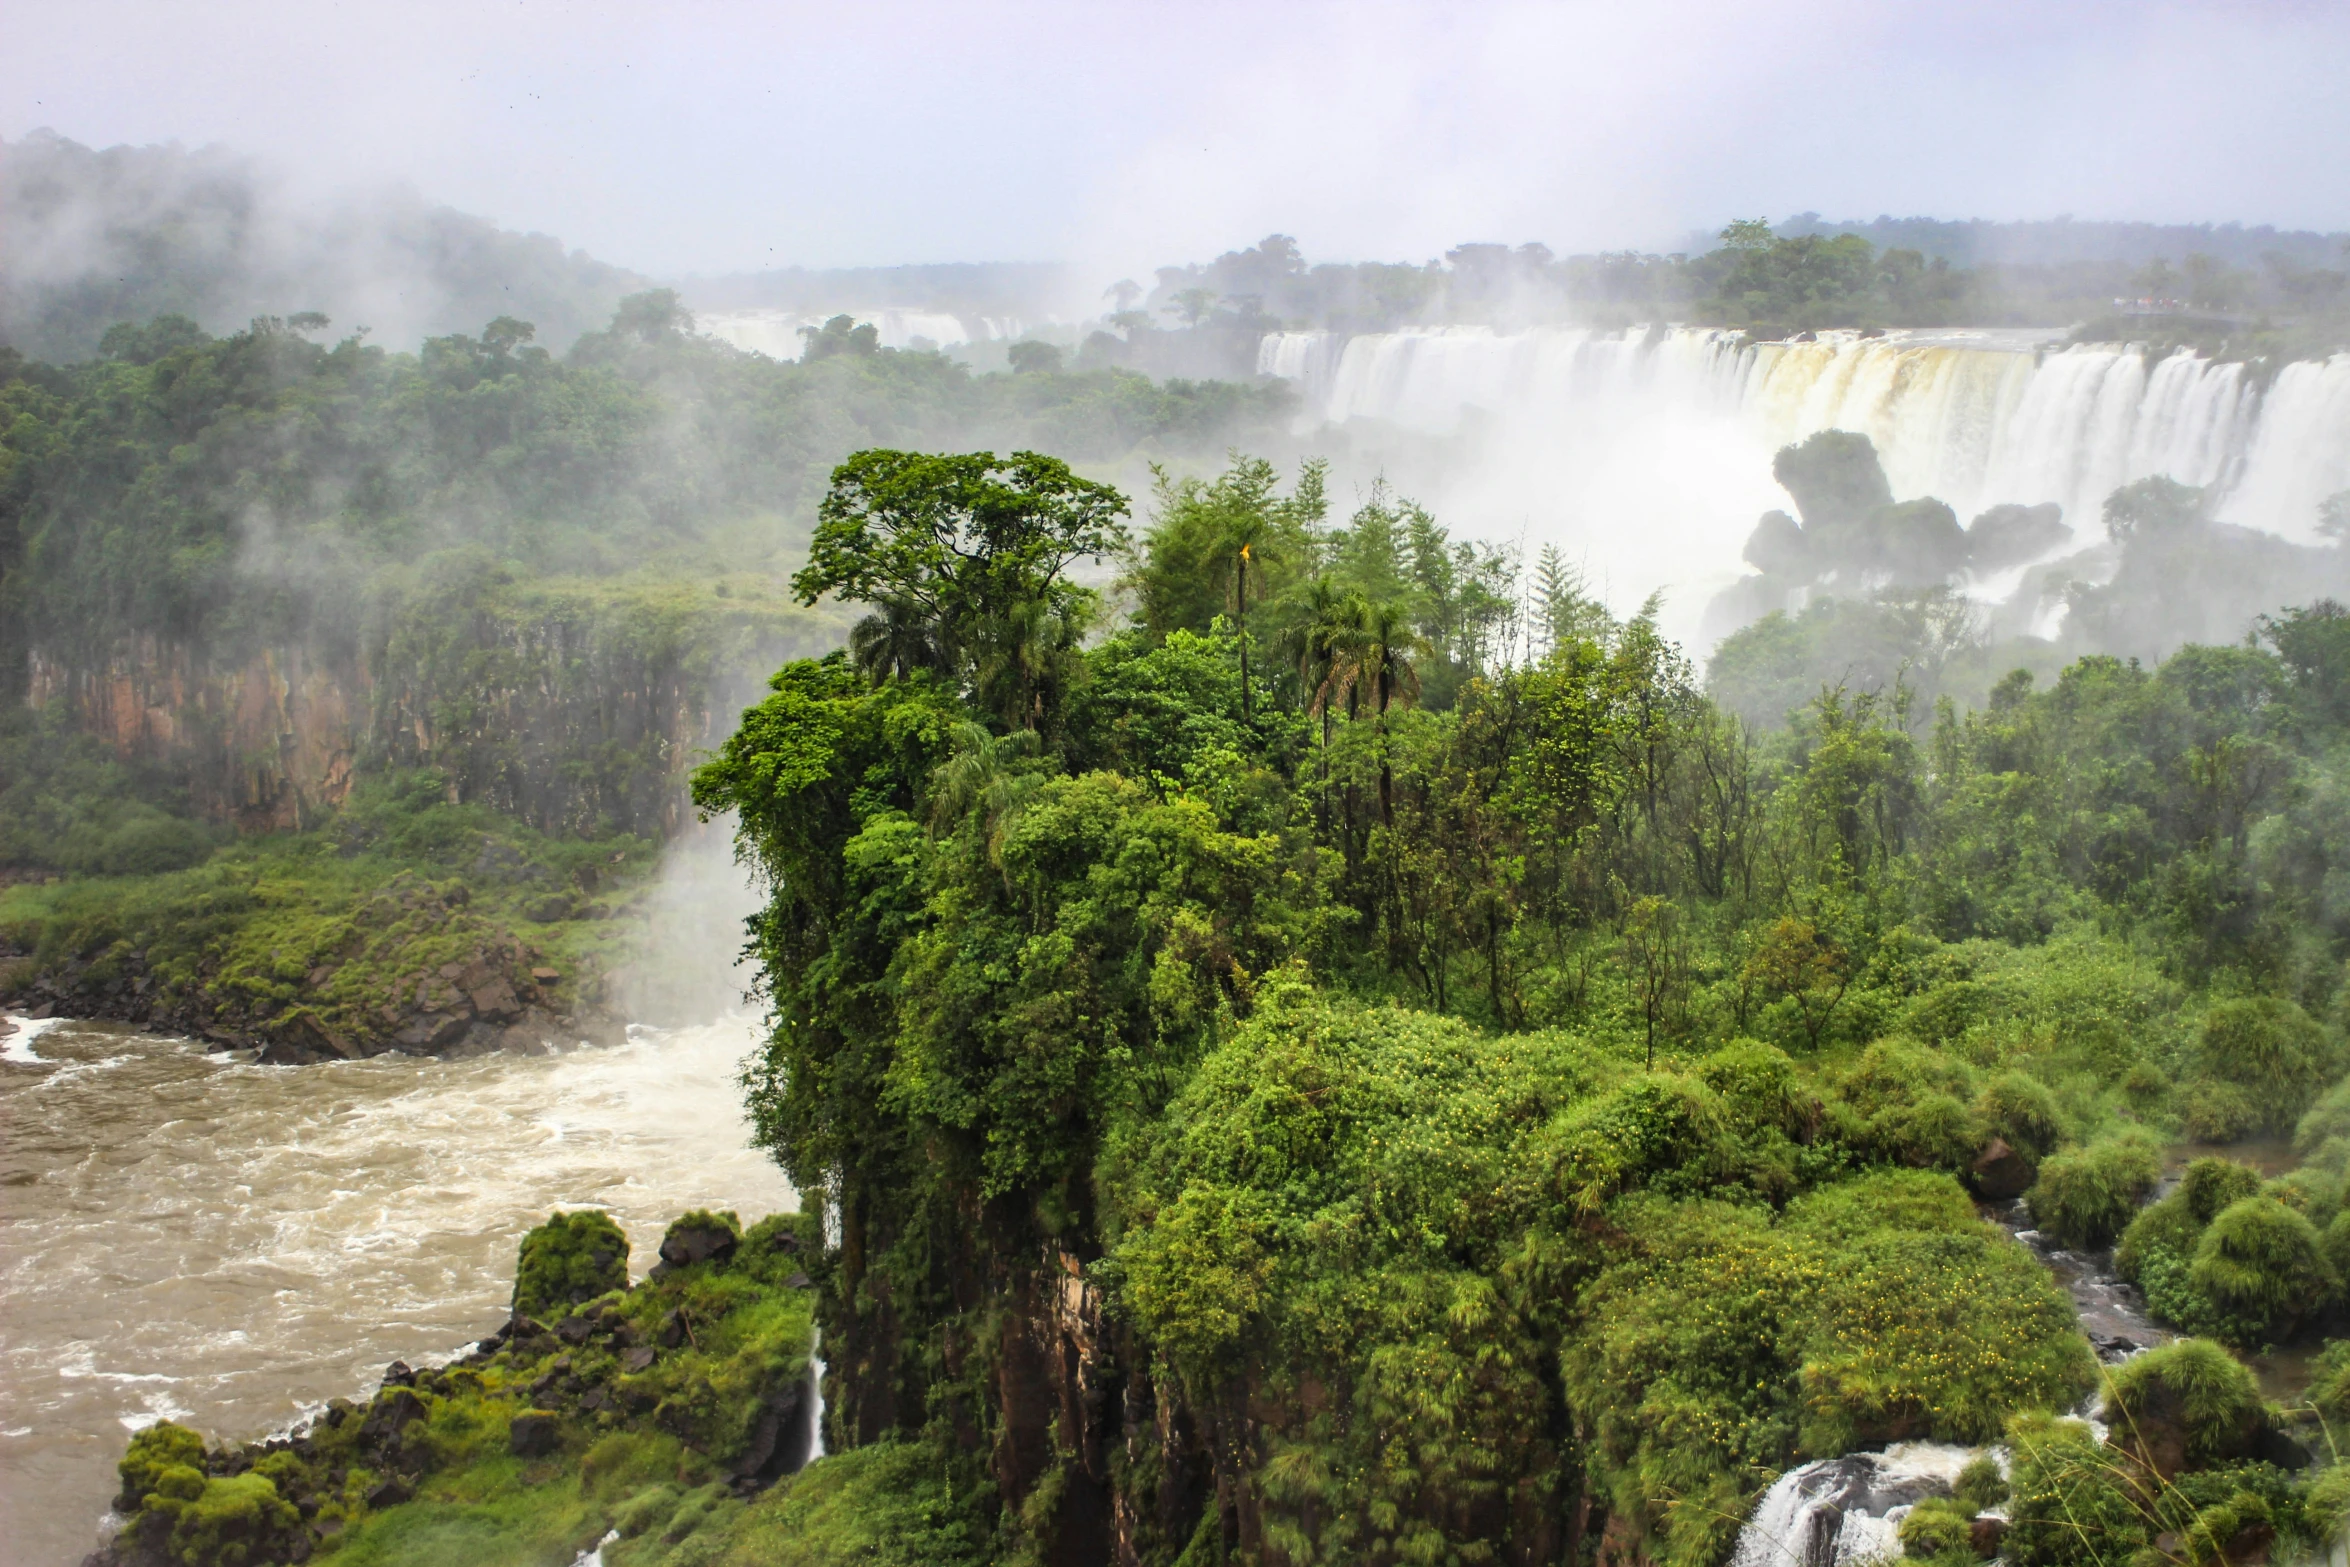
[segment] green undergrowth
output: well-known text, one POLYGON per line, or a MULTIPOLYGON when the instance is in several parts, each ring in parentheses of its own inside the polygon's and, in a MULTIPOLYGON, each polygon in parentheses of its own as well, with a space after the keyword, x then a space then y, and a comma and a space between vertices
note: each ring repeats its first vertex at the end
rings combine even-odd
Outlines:
POLYGON ((136 1014, 185 1025, 213 1022, 241 1032, 271 1033, 314 1019, 321 1030, 359 1043, 389 1035, 411 1011, 457 1008, 458 983, 483 984, 477 961, 505 980, 517 998, 562 1014, 600 1004, 602 975, 619 961, 637 931, 634 901, 653 865, 654 845, 630 835, 578 840, 543 835, 485 807, 448 803, 445 779, 424 770, 362 784, 336 818, 313 831, 238 840, 187 868, 151 874, 17 884, 0 891, 0 942, 22 955, 0 963, 0 988, 22 999, 45 993, 64 1009, 136 1014), (553 969, 553 980, 532 978, 533 969, 553 969))
POLYGON ((196 1434, 167 1422, 137 1435, 121 1465, 126 1525, 115 1549, 118 1563, 211 1567, 298 1560, 352 1567, 462 1563, 475 1567, 561 1565, 614 1530, 622 1536, 605 1554, 612 1567, 678 1567, 740 1558, 733 1542, 754 1524, 772 1535, 778 1517, 815 1519, 813 1533, 838 1532, 839 1494, 866 1495, 853 1474, 794 1503, 770 1489, 805 1457, 812 1338, 809 1275, 819 1237, 812 1220, 783 1214, 741 1230, 731 1215, 690 1215, 671 1229, 719 1238, 711 1256, 680 1266, 664 1262, 644 1283, 590 1292, 616 1264, 625 1280, 627 1242, 602 1214, 558 1214, 524 1240, 517 1295, 541 1315, 518 1312, 509 1327, 451 1366, 391 1379, 370 1404, 339 1402, 293 1439, 207 1452, 196 1434), (587 1267, 552 1269, 548 1265, 577 1254, 587 1267))

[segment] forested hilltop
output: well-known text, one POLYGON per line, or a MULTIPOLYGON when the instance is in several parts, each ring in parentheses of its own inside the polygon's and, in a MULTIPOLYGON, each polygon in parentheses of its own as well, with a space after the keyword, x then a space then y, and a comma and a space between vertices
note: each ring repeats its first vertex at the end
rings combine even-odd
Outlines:
POLYGON ((26 1004, 132 1016, 300 1054, 478 1043, 528 1012, 549 968, 587 1005, 655 843, 685 824, 683 772, 778 661, 839 643, 840 617, 791 602, 786 586, 830 466, 867 442, 1038 444, 1114 471, 1161 454, 1208 454, 1264 431, 1287 412, 1279 388, 1159 382, 1121 371, 980 376, 935 354, 882 351, 843 321, 800 362, 775 362, 696 336, 673 294, 636 294, 558 358, 512 317, 397 354, 298 314, 216 338, 178 315, 108 329, 98 357, 60 367, 0 349, 0 871, 18 886, 0 902, 0 986, 26 1004), (351 921, 382 896, 409 910, 467 898, 477 929, 445 951, 355 940, 351 921))
POLYGON ((1720 709, 1645 615, 1621 621, 1560 583, 1514 641, 1479 594, 1477 555, 1391 495, 1334 522, 1312 467, 1286 489, 1263 463, 1160 489, 1130 545, 1120 496, 1049 461, 871 451, 837 471, 799 591, 862 602, 850 652, 789 664, 695 785, 704 810, 732 810, 777 892, 754 926, 775 1020, 750 1088, 762 1138, 839 1225, 815 1277, 827 1372, 825 1496, 867 1464, 917 1488, 920 1527, 869 1513, 862 1560, 1722 1562, 1760 1489, 1795 1461, 1913 1437, 2009 1447, 1901 1530, 1909 1554, 1953 1565, 1996 1551, 2025 1567, 2292 1554, 2341 1527, 2350 1470, 2332 1466, 2350 1351, 2328 1349, 2310 1386, 2269 1404, 2234 1351, 2319 1343, 2344 1320, 2350 1115, 2341 1007, 2350 615, 2327 603, 2279 616, 2258 644, 2187 648, 2156 668, 2092 656, 1911 733, 1895 700, 1828 691, 1763 738, 1720 709), (2101 1370, 2058 1285, 1974 1204, 2022 1194, 2042 1231, 2082 1249, 2109 1245, 2186 1342, 2101 1370), (1136 611, 1120 623, 1064 568, 1101 551, 1122 558, 1136 611), (2111 1435, 2060 1418, 2090 1394, 2111 1435), (2189 1153, 2184 1186, 2141 1208, 2189 1153))

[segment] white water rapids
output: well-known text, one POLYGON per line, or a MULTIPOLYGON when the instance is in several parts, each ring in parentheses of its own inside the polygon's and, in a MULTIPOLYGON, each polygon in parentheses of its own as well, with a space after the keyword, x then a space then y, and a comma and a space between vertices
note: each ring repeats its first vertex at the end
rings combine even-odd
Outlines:
POLYGON ((2239 366, 2181 352, 2153 359, 2125 345, 2045 349, 2050 331, 1821 333, 1818 341, 1741 345, 1723 330, 1426 327, 1381 334, 1278 333, 1261 340, 1257 370, 1297 384, 1307 426, 1336 425, 1463 535, 1558 545, 1624 607, 1657 587, 1668 587, 1668 627, 1691 641, 1702 604, 1737 576, 1742 545, 1761 511, 1789 505, 1769 474, 1776 448, 1826 428, 1867 433, 1879 450, 1897 499, 1936 495, 1967 518, 1997 503, 2060 503, 2081 547, 2102 539, 2101 504, 2114 487, 2155 474, 2220 490, 2220 518, 2310 542, 2321 500, 2350 486, 2350 354, 2284 366, 2264 390, 2239 366), (1430 441, 1464 448, 1435 459, 1424 451, 1430 441))
POLYGON ((264 1068, 113 1024, 55 1023, 0 1040, 0 1517, 0 1562, 9 1567, 69 1567, 91 1548, 127 1433, 160 1417, 180 1418, 212 1437, 250 1439, 284 1427, 333 1397, 371 1394, 388 1361, 442 1358, 491 1330, 502 1317, 520 1235, 555 1207, 604 1206, 628 1229, 638 1274, 651 1264, 666 1222, 691 1207, 734 1208, 747 1221, 797 1204, 778 1168, 749 1146, 735 1073, 753 1038, 752 1025, 740 1018, 673 1030, 633 1029, 627 1045, 555 1056, 442 1062, 397 1056, 305 1067, 264 1068))

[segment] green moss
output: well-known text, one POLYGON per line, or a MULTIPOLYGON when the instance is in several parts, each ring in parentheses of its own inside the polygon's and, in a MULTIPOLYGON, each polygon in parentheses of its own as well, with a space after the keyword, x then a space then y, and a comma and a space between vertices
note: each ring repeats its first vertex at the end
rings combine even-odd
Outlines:
POLYGON ((2219 1144, 2235 1143, 2260 1129, 2266 1121, 2260 1106, 2246 1089, 2233 1082, 2205 1078, 2189 1082, 2178 1097, 2178 1111, 2182 1133, 2191 1141, 2219 1144))
POLYGON ((2029 1158, 2041 1159, 2053 1151, 2064 1135, 2063 1119, 2054 1094, 2044 1083, 2027 1073, 2013 1070, 1996 1075, 1985 1087, 1975 1106, 1976 1113, 1991 1130, 2029 1158))
POLYGON ((576 1306, 627 1286, 629 1245, 625 1232, 604 1211, 587 1210, 569 1213, 558 1212, 524 1236, 519 1252, 513 1307, 524 1316, 557 1317, 576 1306))
POLYGON ((124 1457, 118 1462, 123 1510, 133 1512, 146 1497, 158 1489, 166 1471, 183 1469, 200 1471, 205 1451, 203 1440, 194 1432, 167 1420, 134 1434, 124 1457))
POLYGON ((2178 1193, 2198 1225, 2207 1225, 2224 1209, 2241 1200, 2259 1193, 2263 1182, 2259 1172, 2246 1165, 2222 1158, 2207 1156, 2192 1160, 2182 1173, 2178 1193))

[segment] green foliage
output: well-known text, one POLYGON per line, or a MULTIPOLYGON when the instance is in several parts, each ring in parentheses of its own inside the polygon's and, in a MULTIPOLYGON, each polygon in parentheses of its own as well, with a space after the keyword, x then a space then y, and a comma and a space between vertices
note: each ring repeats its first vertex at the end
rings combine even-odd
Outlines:
POLYGON ((1905 1555, 1920 1560, 1956 1557, 1972 1560, 1969 1516, 1956 1502, 1941 1498, 1927 1498, 1911 1507, 1898 1526, 1898 1536, 1905 1555))
POLYGON ((2121 1567, 2148 1538, 2143 1515, 2133 1502, 2130 1478, 2117 1457, 2097 1442, 2083 1422, 2028 1415, 2011 1422, 2007 1434, 2013 1453, 2008 1529, 2002 1541, 2003 1555, 2023 1567, 2121 1567))
POLYGON ((2298 1321, 2332 1300, 2341 1288, 2322 1253, 2318 1233, 2305 1216, 2265 1194, 2242 1199, 2217 1213, 2197 1244, 2191 1271, 2192 1282, 2221 1309, 2240 1316, 2252 1334, 2278 1338, 2298 1321))
POLYGON ((513 1309, 526 1316, 550 1318, 617 1289, 627 1288, 629 1241, 609 1215, 597 1209, 557 1214, 527 1233, 519 1247, 513 1309))
POLYGON ((1997 1459, 1989 1453, 1982 1453, 1968 1460, 1953 1485, 1953 1497, 1970 1515, 2005 1504, 2009 1495, 2009 1485, 1997 1459))
POLYGON ((2213 1078, 2245 1090, 2259 1109, 2261 1125, 2282 1129, 2294 1125, 2324 1085, 2340 1076, 2346 1064, 2340 1042, 2289 1000, 2274 995, 2217 1001, 2206 1014, 2197 1048, 2197 1061, 2213 1078))
MULTIPOLYGON (((2199 1466, 2243 1455, 2265 1420, 2264 1406, 2251 1372, 2219 1345, 2200 1339, 2185 1339, 2156 1347, 2125 1361, 2109 1375, 2100 1417, 2116 1431, 2116 1439, 2152 1454, 2175 1444, 2186 1461, 2199 1466)), ((2179 1467, 2175 1458, 2165 1468, 2179 1467)))
POLYGON ((2158 1149, 2149 1139, 2138 1135, 2123 1135, 2057 1153, 2042 1163, 2036 1183, 2027 1197, 2035 1222, 2065 1246, 2078 1249, 2104 1247, 2123 1231, 2159 1177, 2161 1167, 2158 1149))

